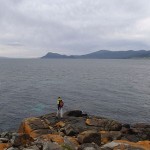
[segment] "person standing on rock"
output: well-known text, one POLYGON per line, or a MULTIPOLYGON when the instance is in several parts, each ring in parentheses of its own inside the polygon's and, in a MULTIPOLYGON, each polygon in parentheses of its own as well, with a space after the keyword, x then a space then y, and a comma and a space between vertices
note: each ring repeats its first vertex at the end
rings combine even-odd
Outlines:
POLYGON ((62 119, 63 117, 63 107, 64 103, 61 98, 62 97, 58 97, 57 102, 57 112, 56 116, 59 117, 59 115, 62 119))

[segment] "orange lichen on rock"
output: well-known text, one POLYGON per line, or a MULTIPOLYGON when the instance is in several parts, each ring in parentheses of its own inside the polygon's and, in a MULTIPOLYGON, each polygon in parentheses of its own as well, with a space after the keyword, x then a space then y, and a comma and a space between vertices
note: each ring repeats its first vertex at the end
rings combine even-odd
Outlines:
POLYGON ((21 145, 29 145, 35 140, 31 137, 29 136, 31 135, 23 133, 19 133, 15 139, 13 143, 14 146, 18 145, 16 146, 21 145))
POLYGON ((91 119, 86 119, 86 122, 84 122, 88 125, 91 125, 91 119))
POLYGON ((121 132, 119 131, 100 131, 101 137, 101 143, 104 144, 108 143, 114 140, 118 140, 121 139, 121 132))
POLYGON ((64 142, 64 140, 62 136, 54 134, 47 134, 40 137, 46 141, 50 141, 55 142, 59 144, 63 144, 64 142))
POLYGON ((128 145, 132 147, 139 148, 146 150, 150 150, 150 141, 142 141, 136 142, 136 143, 123 140, 116 140, 113 142, 119 143, 121 147, 121 144, 123 148, 123 145, 127 144, 128 145))
POLYGON ((150 150, 150 141, 139 141, 138 144, 146 148, 148 149, 146 150, 150 150))
POLYGON ((11 147, 11 144, 9 143, 0 143, 0 150, 3 150, 7 148, 11 147))
POLYGON ((73 137, 68 137, 68 138, 74 145, 79 146, 79 144, 77 140, 77 138, 73 137))
POLYGON ((24 119, 20 126, 19 130, 17 131, 20 133, 24 133, 28 134, 33 138, 35 138, 41 136, 41 135, 50 133, 50 128, 48 124, 47 124, 42 120, 39 118, 34 117, 30 118, 24 119))
POLYGON ((104 144, 109 143, 111 140, 110 139, 106 137, 107 138, 101 138, 101 143, 104 144))
POLYGON ((103 119, 93 118, 91 119, 86 119, 86 122, 85 123, 90 126, 105 126, 103 125, 107 124, 108 120, 107 119, 103 119))
POLYGON ((54 126, 59 127, 61 128, 65 126, 65 123, 62 121, 59 122, 55 124, 57 125, 54 126))

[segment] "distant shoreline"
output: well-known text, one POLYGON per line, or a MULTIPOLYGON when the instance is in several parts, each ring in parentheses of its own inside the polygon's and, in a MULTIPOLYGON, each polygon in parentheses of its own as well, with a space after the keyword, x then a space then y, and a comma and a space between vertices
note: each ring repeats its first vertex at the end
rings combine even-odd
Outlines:
POLYGON ((56 53, 49 52, 44 56, 40 58, 44 59, 55 59, 53 58, 58 59, 131 59, 138 58, 136 59, 145 58, 150 58, 150 51, 143 50, 135 51, 131 50, 125 51, 113 51, 105 50, 102 50, 98 51, 91 53, 83 55, 73 55, 67 56, 69 55, 63 55, 56 53))

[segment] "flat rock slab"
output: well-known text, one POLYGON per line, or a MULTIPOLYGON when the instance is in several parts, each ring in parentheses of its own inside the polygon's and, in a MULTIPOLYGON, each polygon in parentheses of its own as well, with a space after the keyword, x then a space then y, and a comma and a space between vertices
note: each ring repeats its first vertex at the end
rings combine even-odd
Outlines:
POLYGON ((86 122, 86 124, 90 126, 94 126, 98 127, 102 130, 109 131, 117 131, 121 130, 122 126, 122 124, 114 120, 106 119, 90 118, 92 119, 87 119, 86 122))
POLYGON ((41 135, 51 133, 51 131, 49 125, 44 121, 39 118, 32 117, 34 118, 30 118, 24 119, 19 128, 18 132, 20 133, 24 133, 28 134, 33 138, 39 137, 41 135))
POLYGON ((101 145, 101 137, 100 133, 96 132, 98 131, 87 130, 89 131, 85 131, 81 133, 77 136, 79 143, 83 144, 84 143, 92 143, 92 142, 98 145, 101 145))

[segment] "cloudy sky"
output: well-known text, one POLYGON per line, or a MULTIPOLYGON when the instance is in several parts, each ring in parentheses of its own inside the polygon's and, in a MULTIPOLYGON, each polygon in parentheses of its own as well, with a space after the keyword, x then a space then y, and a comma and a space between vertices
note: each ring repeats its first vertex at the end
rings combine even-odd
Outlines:
POLYGON ((0 0, 0 56, 15 57, 37 57, 45 55, 48 52, 53 52, 70 55, 73 54, 84 54, 104 49, 115 50, 125 50, 132 49, 137 50, 141 49, 150 50, 150 0, 0 0))

